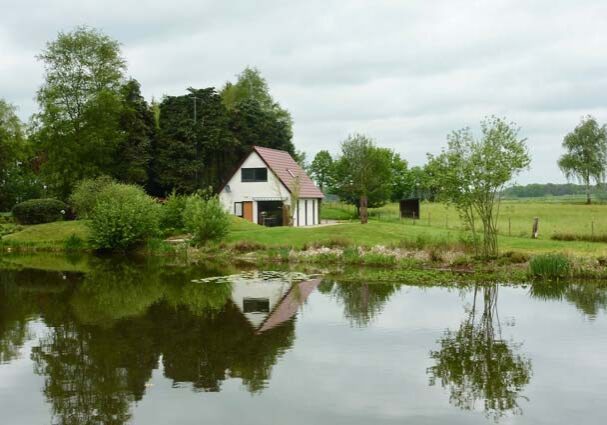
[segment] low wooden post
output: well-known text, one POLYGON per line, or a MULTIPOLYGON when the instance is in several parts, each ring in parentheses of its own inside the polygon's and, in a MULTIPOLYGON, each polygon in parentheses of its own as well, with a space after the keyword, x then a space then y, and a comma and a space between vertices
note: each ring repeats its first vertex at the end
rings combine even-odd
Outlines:
POLYGON ((532 236, 533 239, 537 239, 539 234, 539 217, 535 217, 533 221, 532 236))

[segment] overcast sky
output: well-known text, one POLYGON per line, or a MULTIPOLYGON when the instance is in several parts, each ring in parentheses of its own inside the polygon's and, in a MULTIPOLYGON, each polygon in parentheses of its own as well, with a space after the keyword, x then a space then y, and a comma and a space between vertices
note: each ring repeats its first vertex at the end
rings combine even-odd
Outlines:
POLYGON ((121 42, 130 75, 140 81, 146 98, 183 94, 186 87, 220 86, 247 66, 256 66, 268 81, 273 96, 293 114, 296 147, 307 152, 309 159, 321 148, 336 153, 342 140, 350 133, 363 132, 373 137, 379 145, 395 149, 412 164, 423 164, 426 152, 439 152, 448 132, 468 125, 476 129, 484 115, 501 115, 519 124, 533 156, 532 169, 518 178, 518 183, 565 181, 556 165, 563 136, 575 126, 583 115, 592 114, 601 122, 607 122, 607 1, 603 0, 472 0, 332 1, 326 0, 284 1, 179 1, 106 0, 102 1, 0 0, 0 61, 0 96, 19 106, 21 116, 25 119, 37 109, 34 97, 42 79, 42 66, 34 57, 61 30, 67 31, 81 24, 96 27, 121 42))

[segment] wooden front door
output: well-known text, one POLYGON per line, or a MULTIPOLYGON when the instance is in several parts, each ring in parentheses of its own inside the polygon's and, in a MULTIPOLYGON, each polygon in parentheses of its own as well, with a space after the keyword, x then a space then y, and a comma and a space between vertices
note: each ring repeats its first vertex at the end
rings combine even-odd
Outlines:
POLYGON ((253 202, 249 201, 245 201, 244 203, 243 201, 243 217, 247 220, 251 222, 253 222, 253 202))

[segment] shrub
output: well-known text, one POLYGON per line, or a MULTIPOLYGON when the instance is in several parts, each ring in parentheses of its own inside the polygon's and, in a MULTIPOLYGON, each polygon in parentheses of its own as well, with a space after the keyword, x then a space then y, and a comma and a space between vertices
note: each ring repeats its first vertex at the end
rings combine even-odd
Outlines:
POLYGON ((64 243, 64 247, 65 251, 70 252, 78 251, 84 248, 85 244, 84 240, 82 240, 79 236, 75 234, 71 234, 65 241, 64 243))
POLYGON ((98 199, 90 215, 91 241, 93 246, 99 249, 125 250, 143 243, 159 233, 159 205, 138 186, 116 183, 111 183, 99 193, 98 199))
POLYGON ((595 242, 599 242, 603 243, 607 242, 607 234, 598 234, 594 235, 590 234, 561 233, 560 233, 556 233, 552 235, 551 239, 555 240, 564 241, 578 241, 595 242))
POLYGON ((556 279, 570 275, 571 264, 568 258, 562 254, 554 253, 552 254, 544 254, 533 257, 529 264, 529 272, 532 277, 538 277, 546 279, 556 279))
POLYGON ((202 244, 212 241, 220 241, 228 235, 230 224, 230 217, 227 211, 224 210, 220 203, 219 199, 215 197, 205 200, 198 196, 191 196, 187 199, 185 209, 183 215, 184 225, 187 231, 192 234, 195 243, 202 244))
POLYGON ((160 226, 163 231, 167 233, 175 231, 180 231, 184 229, 183 215, 188 197, 187 196, 179 195, 173 192, 167 199, 161 209, 160 226))
POLYGON ((18 204, 13 207, 12 212, 14 219, 21 224, 39 224, 63 220, 63 219, 68 207, 65 203, 55 199, 32 199, 18 204))
POLYGON ((113 182, 112 178, 106 176, 102 176, 94 179, 85 179, 80 181, 76 186, 70 198, 70 202, 76 213, 79 218, 89 218, 95 206, 101 192, 113 182))

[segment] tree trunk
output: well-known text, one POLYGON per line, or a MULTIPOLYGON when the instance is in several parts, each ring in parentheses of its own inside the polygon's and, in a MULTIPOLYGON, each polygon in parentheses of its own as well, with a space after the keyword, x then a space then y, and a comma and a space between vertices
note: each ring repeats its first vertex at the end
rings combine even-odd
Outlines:
POLYGON ((359 213, 361 224, 366 224, 368 221, 368 216, 367 205, 368 201, 366 195, 361 195, 360 200, 360 204, 359 213))
POLYGON ((589 181, 586 181, 586 194, 587 198, 586 200, 586 204, 590 205, 591 203, 590 186, 589 181))

